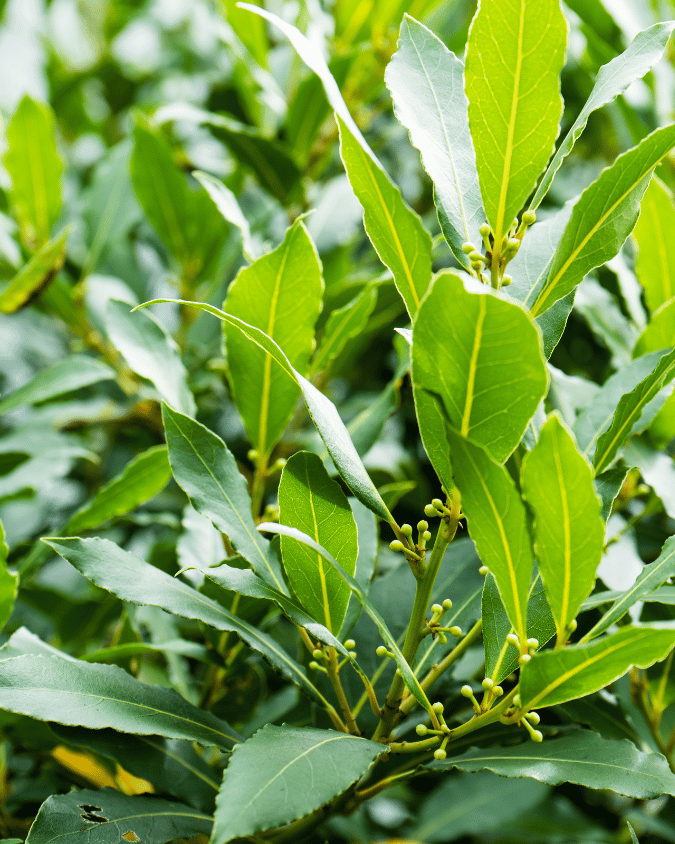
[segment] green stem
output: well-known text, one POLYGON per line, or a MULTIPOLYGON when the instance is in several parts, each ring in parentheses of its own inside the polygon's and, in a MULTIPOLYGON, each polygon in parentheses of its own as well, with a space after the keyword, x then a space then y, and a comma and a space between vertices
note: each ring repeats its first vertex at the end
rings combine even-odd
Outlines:
POLYGON ((251 495, 251 507, 253 518, 258 519, 261 512, 267 478, 268 460, 268 455, 259 455, 256 459, 251 495))
POLYGON ((353 715, 340 680, 337 658, 337 653, 334 647, 330 647, 326 649, 327 655, 327 665, 326 663, 327 674, 336 695, 340 712, 350 734, 360 736, 360 732, 353 715))

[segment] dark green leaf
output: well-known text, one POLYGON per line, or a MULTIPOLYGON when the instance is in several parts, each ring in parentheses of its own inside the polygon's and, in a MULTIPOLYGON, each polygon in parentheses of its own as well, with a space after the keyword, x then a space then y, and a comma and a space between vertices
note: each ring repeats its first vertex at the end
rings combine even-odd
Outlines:
POLYGON ((32 257, 28 262, 8 283, 0 293, 0 313, 7 314, 13 314, 30 304, 41 295, 56 277, 64 261, 66 253, 66 243, 70 234, 70 228, 66 228, 63 232, 52 240, 44 244, 32 257))

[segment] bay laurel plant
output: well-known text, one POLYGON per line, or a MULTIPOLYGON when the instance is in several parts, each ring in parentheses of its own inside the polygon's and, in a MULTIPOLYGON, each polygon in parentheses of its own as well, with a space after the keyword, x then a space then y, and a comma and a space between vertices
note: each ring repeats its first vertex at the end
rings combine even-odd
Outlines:
MULTIPOLYGON (((600 68, 590 94, 560 141, 561 83, 569 31, 558 0, 481 0, 470 28, 464 61, 416 18, 406 15, 384 77, 394 108, 432 183, 440 235, 406 203, 357 124, 320 49, 294 26, 257 6, 232 7, 242 29, 270 26, 320 81, 338 126, 340 158, 385 275, 330 312, 315 350, 315 328, 325 294, 324 271, 305 216, 295 212, 275 249, 256 238, 232 191, 211 174, 194 171, 198 191, 189 187, 155 128, 164 121, 198 122, 236 149, 255 142, 229 118, 184 106, 135 122, 130 166, 136 198, 180 269, 182 298, 153 298, 154 313, 112 295, 99 325, 85 331, 86 345, 104 360, 80 353, 2 400, 2 413, 114 377, 129 396, 144 378, 162 400, 160 421, 149 398, 143 410, 167 442, 147 449, 9 570, 3 541, 2 619, 7 621, 20 577, 28 586, 53 551, 85 576, 103 615, 108 593, 124 602, 126 616, 109 647, 75 657, 20 627, 3 646, 0 662, 0 704, 8 724, 49 722, 55 760, 72 764, 76 752, 118 771, 112 788, 46 795, 25 842, 31 844, 68 839, 95 842, 370 840, 364 807, 382 795, 426 794, 417 820, 400 819, 409 841, 448 841, 516 822, 547 800, 552 828, 536 840, 554 840, 571 823, 575 840, 606 840, 586 816, 566 814, 549 794, 561 782, 624 796, 628 809, 655 797, 651 812, 629 816, 641 832, 670 827, 665 795, 675 795, 675 623, 672 618, 675 541, 672 536, 622 582, 605 563, 635 523, 654 514, 675 518, 672 460, 664 449, 675 438, 675 269, 668 240, 675 218, 671 190, 654 172, 675 148, 675 124, 659 126, 621 154, 559 209, 547 200, 550 188, 592 115, 648 73, 665 53, 674 22, 656 22, 600 68), (601 387, 549 364, 585 278, 617 257, 631 234, 637 247, 637 278, 615 323, 635 331, 615 373, 601 387), (392 281, 406 309, 393 340, 398 356, 394 378, 383 394, 346 425, 326 389, 328 367, 354 344, 373 311, 377 285, 392 281), (250 451, 243 460, 205 423, 179 349, 196 324, 223 329, 222 368, 250 451), (434 470, 428 494, 373 481, 364 458, 378 438, 403 383, 417 455, 434 470), (98 528, 161 492, 170 476, 188 498, 175 567, 159 552, 145 560, 144 544, 98 528), (239 231, 245 261, 219 305, 199 302, 200 284, 222 247, 222 216, 239 231), (139 673, 137 658, 148 652, 164 654, 169 674, 139 673), (175 341, 159 321, 169 302, 180 322, 175 341), (143 617, 157 634, 148 643, 127 634, 143 617), (395 504, 405 491, 412 523, 398 523, 395 504), (606 524, 621 510, 629 514, 611 533, 606 524), (309 418, 318 435, 299 435, 309 418)), ((26 97, 9 125, 7 163, 20 235, 34 257, 0 294, 2 313, 15 313, 55 279, 70 231, 51 234, 61 208, 58 188, 36 195, 24 157, 33 137, 58 184, 61 166, 47 109, 26 97)), ((605 288, 592 279, 597 300, 580 293, 591 326, 601 325, 605 288)), ((81 332, 78 313, 57 285, 50 307, 81 332)), ((90 252, 83 262, 85 278, 97 260, 90 252)))

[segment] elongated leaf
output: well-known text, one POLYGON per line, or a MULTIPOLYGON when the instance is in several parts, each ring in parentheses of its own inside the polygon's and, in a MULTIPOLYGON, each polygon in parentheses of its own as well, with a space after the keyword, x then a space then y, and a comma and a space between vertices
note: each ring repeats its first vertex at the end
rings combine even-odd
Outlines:
POLYGON ((599 690, 620 677, 633 665, 645 668, 666 657, 675 644, 675 631, 666 629, 638 628, 626 627, 591 644, 578 644, 566 647, 562 650, 539 652, 522 668, 519 690, 523 708, 527 710, 557 704, 587 695, 599 690))
MULTIPOLYGON (((60 555, 98 586, 133 604, 156 606, 182 617, 199 620, 219 630, 236 632, 248 645, 265 656, 273 666, 317 701, 323 704, 323 698, 305 676, 299 665, 287 655, 273 639, 237 617, 214 601, 177 579, 123 550, 108 540, 98 539, 58 538, 46 542, 60 555)), ((81 726, 93 726, 82 722, 81 726)))
POLYGON ((49 239, 51 229, 61 210, 61 187, 60 183, 63 166, 56 147, 54 114, 50 106, 37 102, 27 95, 21 101, 7 128, 8 149, 4 161, 12 181, 11 198, 19 224, 23 241, 31 249, 40 249, 49 239))
MULTIPOLYGON (((262 331, 227 313, 204 303, 183 302, 207 311, 227 323, 236 327, 252 341, 271 356, 300 386, 311 417, 320 434, 329 453, 342 478, 358 500, 384 520, 393 525, 394 520, 366 471, 364 466, 333 403, 312 384, 292 367, 288 359, 278 345, 262 331)), ((150 304, 180 301, 163 299, 145 303, 150 304)))
POLYGON ((322 341, 312 361, 310 369, 311 374, 322 371, 329 365, 331 361, 337 358, 349 340, 362 332, 366 325, 376 303, 377 293, 375 287, 367 286, 361 293, 346 305, 333 311, 327 321, 322 341))
POLYGON ((615 500, 619 493, 626 479, 628 471, 628 467, 618 465, 595 477, 594 484, 599 497, 602 503, 601 512, 601 516, 604 522, 607 523, 615 500))
POLYGON ((675 576, 675 537, 670 537, 665 543, 659 556, 655 561, 645 566, 639 575, 634 585, 617 597, 607 611, 588 633, 583 637, 582 641, 587 641, 601 634, 622 617, 635 603, 656 590, 666 582, 670 577, 675 576))
POLYGON ((523 494, 534 513, 535 552, 549 603, 555 620, 559 644, 566 641, 570 622, 574 619, 583 601, 592 591, 596 577, 596 570, 602 556, 605 530, 600 514, 601 504, 594 487, 591 467, 579 452, 570 433, 557 416, 553 415, 546 422, 534 447, 524 458, 521 474, 523 494))
POLYGON ((634 230, 633 235, 637 243, 636 272, 641 285, 644 289, 647 306, 652 313, 675 296, 675 256, 669 246, 670 242, 669 234, 675 226, 675 206, 670 190, 658 179, 653 177, 642 199, 640 216, 634 230))
POLYGON ((648 324, 636 342, 632 357, 636 358, 647 353, 672 347, 675 343, 675 299, 672 299, 656 310, 648 324))
POLYGON ((123 356, 132 370, 152 382, 161 397, 177 410, 192 416, 197 412, 194 400, 187 383, 187 372, 182 362, 178 346, 166 331, 148 312, 132 314, 128 303, 110 299, 107 305, 105 319, 107 330, 111 340, 123 356))
POLYGON ((49 797, 41 807, 26 840, 27 844, 50 844, 62 838, 78 837, 90 844, 108 844, 113 841, 166 841, 176 838, 188 838, 198 833, 209 835, 212 825, 212 818, 182 804, 147 796, 127 796, 107 787, 99 791, 82 790, 49 797))
POLYGON ((66 255, 66 242, 70 233, 70 228, 66 228, 62 233, 52 240, 45 244, 9 282, 0 293, 0 313, 7 314, 13 314, 30 304, 52 283, 62 266, 66 255))
POLYGON ((399 34, 398 48, 386 70, 385 81, 392 95, 396 117, 409 130, 411 140, 420 152, 424 166, 433 181, 436 206, 443 232, 457 260, 468 269, 471 263, 461 247, 466 241, 480 247, 482 240, 479 230, 485 219, 468 116, 468 103, 464 90, 464 64, 428 29, 409 15, 405 15, 399 34))
POLYGON ((396 286, 412 320, 431 281, 431 238, 418 215, 406 205, 398 188, 394 185, 381 167, 363 147, 344 122, 338 117, 341 143, 340 149, 346 172, 353 190, 364 209, 364 223, 366 231, 380 259, 392 272, 396 286))
POLYGON ((252 237, 249 224, 241 209, 235 196, 223 183, 207 173, 194 171, 192 175, 204 188, 225 220, 237 227, 241 233, 243 250, 247 258, 253 263, 259 256, 259 250, 252 237))
POLYGON ((338 562, 321 546, 309 536, 296 528, 265 522, 258 526, 258 530, 279 534, 286 537, 292 538, 306 545, 322 555, 323 559, 338 573, 362 605, 364 610, 374 622, 382 638, 393 654, 399 670, 408 688, 419 704, 429 711, 430 705, 416 677, 402 654, 396 641, 379 613, 368 598, 360 584, 340 566, 338 562))
POLYGON ((39 372, 33 379, 0 402, 0 413, 4 413, 16 407, 38 403, 91 385, 101 381, 115 379, 115 373, 110 367, 96 359, 85 355, 72 355, 66 359, 39 372))
MULTIPOLYGON (((314 325, 320 311, 323 284, 318 256, 302 222, 298 221, 287 232, 282 245, 241 271, 229 289, 225 306, 228 312, 263 331, 281 347, 294 369, 306 374, 313 343, 314 325)), ((234 327, 225 325, 229 377, 237 407, 242 417, 249 439, 262 458, 268 456, 288 423, 300 393, 297 385, 274 360, 273 356, 254 343, 234 327)))
POLYGON ((652 448, 641 438, 632 438, 627 447, 624 456, 624 460, 629 466, 638 468, 645 482, 650 485, 663 504, 665 511, 671 518, 675 518, 675 462, 670 456, 652 448))
POLYGON ((644 430, 665 401, 666 395, 661 396, 662 400, 658 406, 655 400, 663 388, 669 384, 675 376, 675 349, 662 357, 653 372, 643 380, 629 393, 623 395, 617 407, 610 427, 598 438, 593 463, 596 473, 601 472, 610 465, 631 434, 644 430))
POLYGON ((607 789, 631 797, 645 799, 663 794, 672 794, 675 789, 675 778, 661 754, 641 752, 631 741, 608 741, 592 731, 580 730, 564 736, 548 739, 540 744, 531 742, 508 748, 472 749, 464 755, 432 763, 429 767, 436 770, 448 770, 454 767, 471 772, 487 769, 501 776, 510 777, 527 776, 551 785, 569 782, 600 790, 607 789))
POLYGON ((3 527, 0 521, 0 632, 10 617, 18 589, 18 585, 19 579, 17 575, 10 572, 7 567, 7 560, 9 551, 5 542, 5 536, 3 527))
MULTIPOLYGON (((332 555, 349 575, 354 575, 358 550, 356 525, 347 499, 338 483, 330 478, 320 458, 315 454, 300 451, 291 457, 284 468, 279 486, 280 523, 295 527, 309 535, 332 555)), ((308 612, 323 623, 333 633, 339 632, 346 613, 350 595, 349 587, 335 570, 325 565, 322 555, 282 535, 281 546, 283 563, 293 591, 308 612)))
POLYGON ((63 530, 64 534, 74 535, 99 526, 115 516, 126 514, 158 493, 165 487, 172 475, 165 446, 155 446, 138 455, 109 483, 100 489, 93 499, 81 508, 72 516, 63 530))
POLYGON ((431 464, 441 483, 448 490, 454 488, 453 471, 450 459, 450 447, 447 434, 447 417, 441 399, 434 393, 425 389, 413 381, 413 391, 416 414, 422 442, 431 464))
POLYGON ((197 709, 172 690, 143 684, 116 666, 92 664, 53 656, 28 654, 0 661, 0 708, 42 720, 95 729, 110 727, 121 732, 144 735, 161 735, 171 738, 180 738, 228 749, 238 740, 236 733, 224 722, 209 713, 197 709))
POLYGON ((198 422, 163 405, 163 417, 171 467, 176 481, 187 494, 196 510, 211 519, 218 529, 227 535, 234 548, 248 560, 258 574, 282 592, 286 591, 277 559, 269 545, 258 533, 251 512, 251 504, 245 480, 238 470, 235 458, 221 439, 198 422))
POLYGON ((498 248, 516 215, 529 195, 553 150, 562 111, 559 76, 564 62, 567 29, 558 0, 525 0, 514 7, 495 0, 482 0, 469 32, 465 72, 470 127, 476 153, 478 172, 485 211, 498 248))
POLYGON ((673 29, 675 22, 670 21, 662 23, 658 23, 639 33, 625 51, 600 68, 594 86, 588 99, 549 165, 528 208, 533 211, 538 207, 551 185, 557 171, 583 131, 592 112, 611 102, 633 82, 643 77, 663 55, 673 29))
POLYGON ((517 445, 547 388, 547 375, 537 330, 521 306, 492 295, 485 286, 476 284, 476 289, 467 290, 460 276, 445 272, 437 277, 419 312, 413 331, 412 373, 414 385, 440 395, 451 423, 464 437, 484 447, 495 460, 503 463, 517 445))
POLYGON ((556 251, 545 283, 531 309, 533 316, 541 314, 562 298, 569 294, 589 271, 615 256, 634 227, 639 214, 640 202, 649 182, 654 168, 675 144, 675 124, 655 130, 635 147, 617 158, 583 193, 574 207, 563 237, 556 251))
POLYGON ((235 751, 225 774, 216 807, 213 844, 220 844, 286 825, 313 812, 344 792, 365 774, 372 763, 388 749, 381 744, 334 731, 282 726, 267 725, 235 751))

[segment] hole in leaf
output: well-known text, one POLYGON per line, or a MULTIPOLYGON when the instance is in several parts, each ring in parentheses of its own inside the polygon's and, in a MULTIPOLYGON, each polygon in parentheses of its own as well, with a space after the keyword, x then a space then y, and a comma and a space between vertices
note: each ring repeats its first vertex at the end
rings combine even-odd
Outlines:
POLYGON ((132 842, 140 842, 141 839, 131 830, 122 835, 122 837, 125 841, 132 842))
POLYGON ((83 810, 82 819, 85 821, 92 823, 107 823, 108 819, 102 816, 95 814, 97 812, 101 812, 102 808, 92 805, 86 804, 82 804, 78 807, 83 810))

